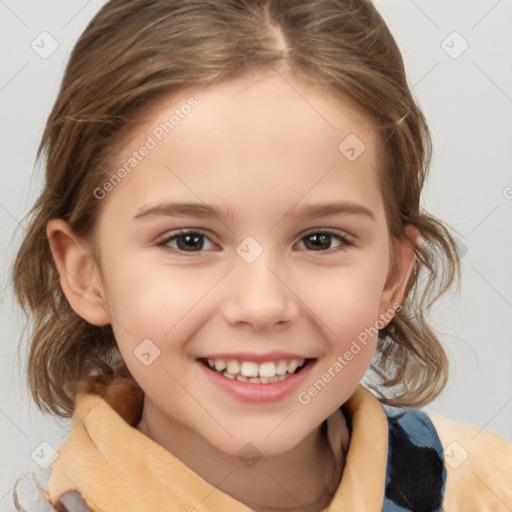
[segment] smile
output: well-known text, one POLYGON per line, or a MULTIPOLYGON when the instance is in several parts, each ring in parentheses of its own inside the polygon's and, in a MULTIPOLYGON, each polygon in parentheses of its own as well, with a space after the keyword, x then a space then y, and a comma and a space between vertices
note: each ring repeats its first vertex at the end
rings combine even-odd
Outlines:
POLYGON ((311 361, 310 359, 299 359, 270 361, 266 361, 258 363, 253 361, 242 361, 231 359, 222 359, 200 358, 200 362, 217 373, 227 378, 242 382, 258 384, 270 384, 285 380, 299 371, 311 361))

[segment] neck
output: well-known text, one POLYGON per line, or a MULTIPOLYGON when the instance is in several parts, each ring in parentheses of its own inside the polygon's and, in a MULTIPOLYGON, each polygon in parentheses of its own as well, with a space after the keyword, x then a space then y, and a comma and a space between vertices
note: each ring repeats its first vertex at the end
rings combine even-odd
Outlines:
POLYGON ((285 453, 241 464, 239 456, 226 453, 217 449, 196 433, 162 413, 145 397, 142 417, 136 428, 170 452, 211 485, 258 512, 288 511, 317 512, 328 506, 338 487, 345 462, 342 446, 348 447, 348 429, 341 410, 337 410, 334 414, 339 416, 337 421, 343 430, 341 441, 332 446, 327 437, 325 423, 314 430, 295 447, 285 453))

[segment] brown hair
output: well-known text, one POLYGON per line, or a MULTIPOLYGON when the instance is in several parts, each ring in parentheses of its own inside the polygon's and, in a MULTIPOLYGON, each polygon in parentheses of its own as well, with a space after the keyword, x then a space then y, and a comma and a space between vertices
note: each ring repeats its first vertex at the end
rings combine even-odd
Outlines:
POLYGON ((419 230, 423 242, 414 247, 415 263, 403 304, 387 327, 380 329, 376 355, 371 367, 379 379, 371 385, 383 403, 399 406, 422 406, 435 398, 447 383, 448 361, 437 337, 424 316, 434 301, 461 275, 457 248, 447 228, 420 208, 420 195, 430 165, 431 141, 427 124, 409 89, 401 54, 385 23, 369 0, 206 0, 111 0, 100 10, 79 39, 71 55, 55 105, 49 117, 37 155, 38 162, 47 153, 45 188, 29 214, 30 224, 13 267, 15 292, 23 309, 34 317, 28 360, 28 379, 33 398, 41 410, 65 417, 71 415, 78 382, 88 375, 130 375, 116 346, 111 326, 100 327, 89 324, 72 310, 61 289, 46 234, 46 223, 53 218, 64 218, 78 236, 91 239, 100 205, 93 192, 112 173, 115 154, 143 110, 162 96, 194 84, 210 84, 255 71, 283 65, 305 79, 351 97, 373 120, 383 143, 385 166, 379 173, 385 203, 390 236, 406 241, 404 226, 409 223, 419 230))

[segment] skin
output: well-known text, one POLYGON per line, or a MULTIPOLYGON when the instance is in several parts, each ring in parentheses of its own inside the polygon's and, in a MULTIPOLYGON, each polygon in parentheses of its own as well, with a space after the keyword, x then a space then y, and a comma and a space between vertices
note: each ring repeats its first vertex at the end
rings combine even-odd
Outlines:
MULTIPOLYGON (((152 107, 131 134, 116 161, 120 166, 144 143, 154 128, 193 95, 199 103, 102 201, 93 241, 79 240, 61 218, 49 221, 47 231, 64 292, 75 312, 94 325, 112 324, 117 343, 129 370, 145 392, 144 412, 138 429, 178 457, 205 480, 256 510, 319 510, 328 505, 339 482, 344 463, 343 452, 331 448, 320 428, 322 421, 333 414, 343 415, 338 408, 351 396, 372 361, 377 338, 373 337, 309 404, 299 403, 297 393, 309 389, 363 331, 382 318, 384 326, 392 319, 388 311, 402 299, 413 262, 413 251, 407 243, 390 240, 378 178, 382 149, 369 116, 346 97, 307 83, 291 74, 256 73, 202 89, 195 86, 165 97, 152 107), (194 360, 205 354, 244 352, 264 353, 274 350, 290 352, 317 359, 315 367, 299 390, 274 403, 243 403, 208 384, 194 360), (134 219, 140 210, 163 202, 190 202, 230 208, 230 218, 153 215, 134 219), (315 217, 301 213, 306 206, 335 201, 352 202, 370 209, 374 217, 351 213, 315 217), (185 228, 204 231, 202 250, 179 253, 178 238, 167 243, 168 250, 156 244, 185 228), (355 161, 349 161, 337 146, 350 134, 356 134, 367 148, 355 161), (161 350, 151 366, 144 366, 132 352, 147 337, 161 350), (248 235, 254 238, 264 251, 253 263, 247 263, 235 250, 248 235), (348 246, 333 235, 327 249, 315 250, 310 234, 332 229, 353 243, 348 246), (242 464, 236 453, 250 441, 263 457, 250 469, 242 464), (391 266, 391 242, 396 246, 396 266, 391 266)), ((348 428, 340 421, 343 444, 348 445, 348 428)), ((409 226, 406 232, 412 245, 419 234, 409 226)))

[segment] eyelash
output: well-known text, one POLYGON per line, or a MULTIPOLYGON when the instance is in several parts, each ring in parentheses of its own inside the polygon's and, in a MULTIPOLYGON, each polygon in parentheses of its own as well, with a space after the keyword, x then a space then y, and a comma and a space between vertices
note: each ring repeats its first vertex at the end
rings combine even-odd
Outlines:
MULTIPOLYGON (((341 251, 345 251, 349 247, 353 246, 354 242, 349 237, 331 229, 319 229, 307 232, 300 237, 300 243, 309 236, 317 234, 328 235, 338 240, 341 244, 332 249, 322 250, 310 250, 306 252, 315 252, 331 254, 341 251)), ((168 244, 172 241, 187 235, 198 235, 209 240, 208 236, 200 230, 188 229, 177 232, 157 243, 156 245, 169 252, 176 253, 189 254, 191 255, 203 252, 203 248, 197 251, 185 251, 171 247, 168 244)))

